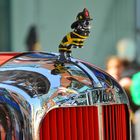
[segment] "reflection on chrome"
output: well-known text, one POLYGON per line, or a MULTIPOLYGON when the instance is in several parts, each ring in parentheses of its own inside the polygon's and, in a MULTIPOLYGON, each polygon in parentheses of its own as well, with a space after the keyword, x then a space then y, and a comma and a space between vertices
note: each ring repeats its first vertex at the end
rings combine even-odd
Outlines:
POLYGON ((0 138, 8 140, 10 139, 21 140, 39 140, 39 130, 40 124, 45 115, 53 108, 62 107, 66 107, 90 105, 118 104, 124 103, 129 105, 127 97, 125 93, 118 83, 111 77, 107 74, 101 70, 85 62, 71 58, 71 62, 65 63, 66 71, 60 74, 54 75, 50 71, 54 69, 54 63, 58 56, 56 54, 42 53, 24 53, 19 56, 11 60, 0 67, 0 129, 1 133, 0 138))
POLYGON ((38 73, 29 71, 21 70, 9 70, 7 71, 1 71, 0 79, 4 79, 0 82, 10 85, 12 85, 18 87, 23 90, 28 92, 28 94, 32 97, 39 95, 46 94, 48 92, 50 83, 49 82, 46 77, 45 77, 42 75, 38 73), (3 78, 4 77, 6 78, 3 78))

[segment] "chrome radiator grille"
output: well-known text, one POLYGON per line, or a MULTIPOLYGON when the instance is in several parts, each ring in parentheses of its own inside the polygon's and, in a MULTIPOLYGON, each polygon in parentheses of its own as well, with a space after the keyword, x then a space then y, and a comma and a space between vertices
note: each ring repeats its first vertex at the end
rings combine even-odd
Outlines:
POLYGON ((102 115, 100 116, 102 119, 102 126, 101 128, 103 132, 103 136, 101 137, 99 133, 99 125, 98 106, 79 107, 63 108, 54 109, 47 114, 42 123, 40 131, 40 139, 43 140, 130 140, 129 119, 128 114, 129 114, 127 105, 106 105, 102 106, 102 115))
POLYGON ((55 109, 49 112, 46 116, 42 123, 40 134, 40 136, 41 140, 97 140, 99 139, 98 118, 98 114, 97 107, 93 107, 93 106, 91 107, 77 107, 65 108, 61 108, 55 109))

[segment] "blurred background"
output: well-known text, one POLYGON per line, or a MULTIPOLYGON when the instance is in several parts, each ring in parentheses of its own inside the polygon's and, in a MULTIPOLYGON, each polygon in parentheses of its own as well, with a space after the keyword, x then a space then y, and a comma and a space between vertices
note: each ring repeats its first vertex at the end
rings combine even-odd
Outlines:
POLYGON ((73 56, 76 57, 81 58, 103 68, 105 67, 105 61, 108 55, 113 55, 117 54, 117 45, 120 40, 124 40, 125 43, 130 42, 128 46, 130 45, 132 47, 123 48, 119 49, 119 55, 123 55, 124 51, 128 55, 132 55, 130 59, 134 59, 140 62, 139 52, 140 52, 139 46, 140 42, 140 0, 75 0, 14 0, 0 0, 0 51, 27 51, 27 37, 32 26, 36 26, 37 38, 40 45, 40 50, 50 52, 57 52, 57 48, 64 35, 71 30, 70 26, 75 20, 77 13, 83 10, 84 7, 88 8, 90 15, 93 19, 92 23, 92 27, 90 37, 86 41, 83 49, 74 50, 73 56))
POLYGON ((90 37, 85 41, 84 48, 80 49, 73 49, 73 55, 74 57, 83 59, 92 63, 106 70, 110 74, 123 86, 126 91, 130 100, 131 111, 132 131, 133 140, 140 140, 140 91, 140 46, 140 0, 0 0, 0 52, 5 52, 9 51, 18 52, 37 50, 38 51, 54 52, 58 52, 58 47, 62 39, 68 32, 72 31, 70 27, 71 25, 76 19, 77 14, 83 10, 83 8, 87 8, 90 12, 90 16, 93 18, 91 26, 92 26, 91 31, 90 37), (110 58, 107 60, 108 56, 110 58))

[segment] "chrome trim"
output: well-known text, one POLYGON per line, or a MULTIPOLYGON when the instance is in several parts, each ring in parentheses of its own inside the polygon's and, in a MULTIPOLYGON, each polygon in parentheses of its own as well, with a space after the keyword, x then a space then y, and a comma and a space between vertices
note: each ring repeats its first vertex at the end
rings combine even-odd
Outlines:
POLYGON ((98 110, 98 118, 99 132, 99 140, 104 140, 103 127, 103 117, 102 113, 103 115, 102 110, 102 106, 99 105, 97 106, 98 110))
MULTIPOLYGON (((0 101, 0 108, 8 108, 10 114, 9 118, 12 118, 11 123, 13 125, 22 118, 23 123, 22 126, 18 126, 20 131, 16 131, 13 127, 12 130, 16 135, 16 140, 21 140, 20 136, 23 135, 23 140, 39 140, 39 130, 41 122, 47 113, 52 109, 60 107, 90 106, 100 106, 104 105, 119 104, 127 104, 129 107, 129 102, 125 92, 115 80, 110 76, 109 76, 104 72, 100 70, 93 66, 89 66, 83 63, 79 60, 73 58, 67 63, 65 63, 66 71, 62 73, 55 75, 51 74, 51 70, 54 69, 54 63, 58 56, 58 55, 54 54, 42 53, 24 53, 14 58, 0 67, 0 97, 4 98, 8 97, 9 101, 10 101, 16 104, 20 111, 17 113, 16 109, 5 100, 0 101), (25 83, 29 81, 30 75, 31 73, 35 73, 35 78, 37 78, 41 75, 45 78, 41 79, 45 81, 48 80, 49 82, 49 88, 48 92, 40 94, 36 90, 36 96, 31 96, 29 89, 24 86, 28 84, 22 84, 22 89, 19 82, 20 81, 19 77, 20 73, 23 76, 27 74, 26 78, 25 83), (6 95, 2 94, 6 91, 6 95), (109 100, 102 100, 103 98, 109 100), (11 111, 14 110, 14 113, 11 111), (12 117, 14 114, 14 118, 12 117)), ((33 88, 32 84, 36 85, 35 81, 30 83, 32 88, 33 88)), ((99 110, 99 120, 101 113, 99 108, 99 110)), ((8 129, 5 133, 8 134, 8 129)), ((0 109, 0 113, 4 113, 1 111, 0 109)))

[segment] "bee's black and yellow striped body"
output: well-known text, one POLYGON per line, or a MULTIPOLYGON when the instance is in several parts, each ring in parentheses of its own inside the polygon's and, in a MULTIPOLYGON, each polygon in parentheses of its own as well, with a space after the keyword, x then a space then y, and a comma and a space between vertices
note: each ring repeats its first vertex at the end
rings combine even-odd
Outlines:
POLYGON ((89 13, 87 9, 85 7, 84 10, 82 12, 78 13, 77 18, 76 16, 76 21, 72 23, 71 27, 73 30, 74 31, 70 32, 66 35, 64 37, 61 42, 59 46, 59 53, 60 53, 59 57, 55 63, 54 67, 56 67, 52 70, 52 74, 57 74, 65 72, 66 68, 65 67, 65 63, 66 63, 70 60, 71 52, 72 52, 71 49, 74 48, 82 48, 84 44, 84 41, 88 38, 90 31, 89 32, 90 26, 90 20, 92 20, 89 15, 89 13))
POLYGON ((71 48, 73 47, 74 48, 78 48, 76 47, 81 48, 82 48, 84 44, 85 39, 89 36, 87 36, 81 35, 77 33, 74 31, 69 33, 63 38, 63 39, 60 44, 59 47, 59 52, 61 53, 62 52, 67 53, 71 53, 71 48))

